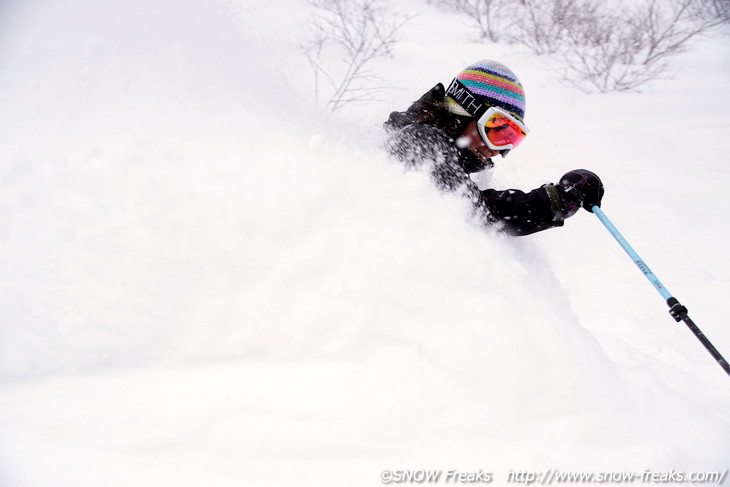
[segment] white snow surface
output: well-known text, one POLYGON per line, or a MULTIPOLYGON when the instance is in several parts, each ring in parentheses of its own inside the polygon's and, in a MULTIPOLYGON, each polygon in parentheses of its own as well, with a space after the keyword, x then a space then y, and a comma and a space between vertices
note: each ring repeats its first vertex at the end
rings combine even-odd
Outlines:
POLYGON ((396 8, 416 16, 404 26, 393 59, 379 59, 374 67, 392 88, 368 106, 350 106, 331 118, 317 117, 312 105, 312 75, 301 48, 312 7, 303 0, 175 0, 5 0, 0 7, 0 486, 375 486, 383 469, 431 469, 493 472, 493 485, 505 485, 510 471, 551 468, 569 471, 720 470, 730 467, 730 381, 686 327, 671 320, 660 297, 593 214, 582 211, 559 229, 515 239, 480 228, 458 196, 440 194, 422 172, 405 172, 381 151, 383 119, 479 58, 494 58, 509 64, 527 88, 529 139, 479 184, 530 190, 580 166, 597 172, 606 185, 603 209, 720 351, 730 355, 727 198, 730 117, 728 36, 704 39, 675 60, 676 78, 657 81, 640 93, 585 95, 555 82, 550 57, 536 57, 518 46, 477 43, 467 18, 439 11, 422 0, 399 1, 396 8))

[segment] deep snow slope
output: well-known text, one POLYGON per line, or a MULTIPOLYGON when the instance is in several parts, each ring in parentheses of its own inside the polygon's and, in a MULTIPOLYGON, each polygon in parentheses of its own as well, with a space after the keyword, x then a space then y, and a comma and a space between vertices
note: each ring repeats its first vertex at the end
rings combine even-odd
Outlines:
POLYGON ((375 67, 394 89, 381 94, 384 102, 349 107, 329 120, 313 114, 311 72, 299 48, 311 8, 304 1, 146 1, 16 0, 0 4, 0 406, 0 486, 379 485, 382 469, 419 468, 493 471, 496 486, 505 484, 509 470, 552 468, 579 470, 723 470, 730 450, 730 392, 725 375, 690 333, 670 319, 660 298, 592 215, 582 212, 560 229, 517 240, 479 228, 460 199, 437 193, 423 173, 405 173, 382 154, 380 124, 391 109, 402 108, 438 81, 446 82, 465 65, 482 57, 500 58, 516 71, 527 88, 530 139, 479 183, 531 189, 577 167, 591 168, 605 178, 607 213, 722 352, 730 353, 726 306, 729 265, 723 258, 728 227, 724 217, 730 101, 721 94, 730 77, 725 38, 709 39, 677 60, 677 79, 659 81, 644 93, 584 96, 554 82, 549 58, 537 58, 515 47, 474 43, 466 20, 415 0, 397 3, 401 10, 419 14, 407 23, 392 60, 379 60, 375 67))

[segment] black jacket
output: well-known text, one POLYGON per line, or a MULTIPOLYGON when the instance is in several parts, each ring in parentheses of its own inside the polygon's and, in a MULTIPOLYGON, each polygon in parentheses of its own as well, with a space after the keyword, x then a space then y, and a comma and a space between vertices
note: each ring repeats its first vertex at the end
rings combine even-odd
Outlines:
POLYGON ((460 149, 455 145, 455 141, 471 119, 454 115, 446 110, 444 104, 445 91, 443 85, 439 83, 404 112, 392 112, 385 126, 390 134, 386 146, 388 151, 407 166, 412 168, 425 166, 429 167, 433 181, 439 189, 451 192, 460 191, 472 201, 477 212, 487 224, 499 224, 510 235, 526 235, 557 226, 562 226, 564 222, 562 201, 556 188, 551 184, 526 192, 514 189, 502 190, 491 189, 479 190, 468 174, 478 172, 492 166, 491 160, 487 163, 482 162, 466 148, 460 149))

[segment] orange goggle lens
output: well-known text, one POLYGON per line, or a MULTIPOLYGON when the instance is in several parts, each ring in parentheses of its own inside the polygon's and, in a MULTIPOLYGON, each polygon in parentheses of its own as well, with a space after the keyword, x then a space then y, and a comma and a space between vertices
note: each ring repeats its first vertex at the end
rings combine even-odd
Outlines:
POLYGON ((499 113, 493 113, 484 124, 485 132, 487 139, 487 144, 493 146, 494 149, 505 148, 510 145, 512 149, 516 147, 527 137, 527 132, 511 119, 499 113))

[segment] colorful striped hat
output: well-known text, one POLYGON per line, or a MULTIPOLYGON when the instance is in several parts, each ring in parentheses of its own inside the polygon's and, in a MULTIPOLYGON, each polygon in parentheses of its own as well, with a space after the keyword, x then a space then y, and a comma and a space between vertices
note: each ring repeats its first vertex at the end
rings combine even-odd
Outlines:
MULTIPOLYGON (((513 72, 504 65, 496 61, 485 59, 470 65, 457 75, 456 79, 469 89, 479 101, 488 106, 495 106, 507 110, 519 119, 524 122, 525 104, 525 96, 523 88, 519 80, 513 72)), ((453 98, 446 96, 447 107, 451 113, 463 116, 471 116, 453 98)))

